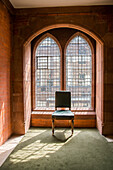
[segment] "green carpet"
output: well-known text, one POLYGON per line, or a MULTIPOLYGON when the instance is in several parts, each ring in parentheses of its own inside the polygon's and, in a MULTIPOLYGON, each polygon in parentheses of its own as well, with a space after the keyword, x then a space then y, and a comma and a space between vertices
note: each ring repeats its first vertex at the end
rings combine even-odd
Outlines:
POLYGON ((55 137, 53 137, 51 132, 51 128, 31 128, 28 132, 23 138, 19 144, 14 150, 5 162, 0 169, 15 170, 25 170, 23 169, 30 170, 113 170, 113 143, 108 143, 106 139, 102 136, 99 133, 97 129, 76 129, 74 130, 74 134, 71 138, 70 136, 71 132, 71 129, 60 128, 55 129, 55 137))

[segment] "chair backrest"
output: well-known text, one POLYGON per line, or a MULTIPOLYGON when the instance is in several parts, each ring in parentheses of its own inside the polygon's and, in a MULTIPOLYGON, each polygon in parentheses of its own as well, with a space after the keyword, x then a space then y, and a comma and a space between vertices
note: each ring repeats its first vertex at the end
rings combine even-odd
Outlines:
POLYGON ((55 109, 56 111, 57 107, 63 108, 67 108, 71 109, 71 92, 67 91, 56 91, 55 94, 55 109))

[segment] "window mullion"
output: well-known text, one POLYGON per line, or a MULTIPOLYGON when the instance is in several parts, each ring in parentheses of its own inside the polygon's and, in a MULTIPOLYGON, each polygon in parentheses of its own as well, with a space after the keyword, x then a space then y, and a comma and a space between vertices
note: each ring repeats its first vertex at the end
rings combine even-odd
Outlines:
POLYGON ((65 61, 64 52, 64 48, 62 48, 61 62, 61 90, 65 90, 65 81, 66 83, 65 76, 66 78, 65 73, 65 61))

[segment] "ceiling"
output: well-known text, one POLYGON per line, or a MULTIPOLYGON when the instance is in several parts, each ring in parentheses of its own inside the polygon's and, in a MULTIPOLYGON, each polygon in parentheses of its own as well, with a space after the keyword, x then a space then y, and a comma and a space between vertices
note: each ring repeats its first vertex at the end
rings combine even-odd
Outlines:
POLYGON ((9 0, 15 9, 16 8, 30 8, 45 7, 51 7, 66 6, 82 6, 97 5, 113 5, 113 0, 9 0))

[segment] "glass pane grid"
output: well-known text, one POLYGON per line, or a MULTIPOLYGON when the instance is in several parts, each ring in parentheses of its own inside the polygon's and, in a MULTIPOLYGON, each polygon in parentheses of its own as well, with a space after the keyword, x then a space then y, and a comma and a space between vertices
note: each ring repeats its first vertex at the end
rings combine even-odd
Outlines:
POLYGON ((71 40, 71 41, 67 47, 66 54, 66 90, 72 91, 71 92, 71 96, 72 94, 71 101, 71 107, 74 108, 91 108, 91 102, 92 84, 92 56, 90 47, 86 40, 79 36, 78 36, 71 40))
POLYGON ((47 37, 39 44, 36 50, 36 68, 35 75, 36 89, 35 94, 36 104, 36 108, 38 109, 42 108, 44 110, 48 109, 55 107, 55 92, 56 90, 60 90, 60 53, 59 48, 55 41, 49 37, 47 37))

